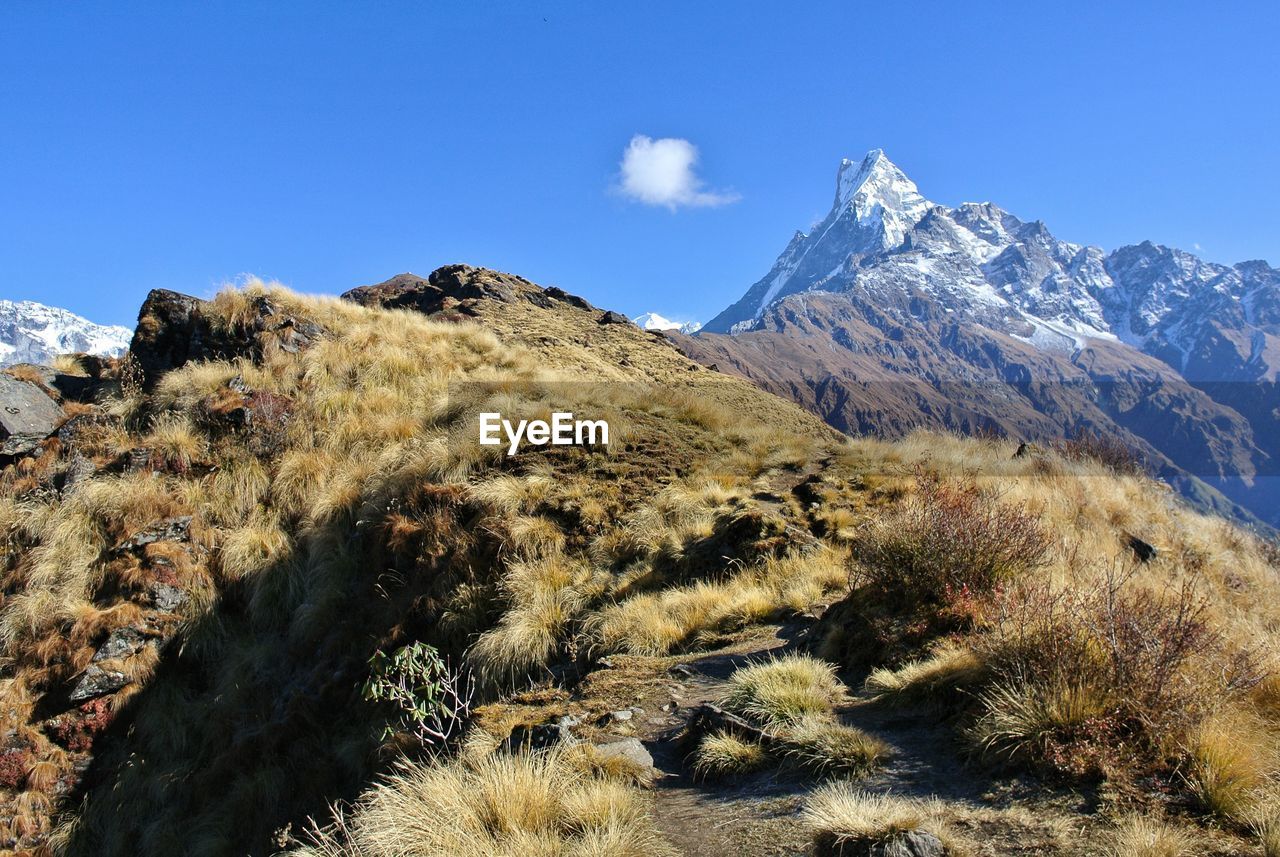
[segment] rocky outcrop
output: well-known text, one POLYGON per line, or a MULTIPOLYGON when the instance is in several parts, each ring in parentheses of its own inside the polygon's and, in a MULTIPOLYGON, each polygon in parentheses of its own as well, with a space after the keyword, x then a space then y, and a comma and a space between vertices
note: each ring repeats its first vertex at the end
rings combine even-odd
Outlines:
POLYGON ((463 264, 453 264, 436 269, 426 278, 410 273, 399 274, 381 283, 358 287, 342 294, 343 299, 366 306, 377 306, 395 309, 409 309, 429 315, 455 313, 473 317, 476 304, 484 300, 505 303, 525 301, 547 309, 561 302, 579 309, 593 310, 590 303, 557 287, 543 288, 519 276, 463 264))
POLYGON ((226 359, 238 356, 260 357, 269 344, 291 353, 307 347, 325 334, 325 328, 313 320, 290 314, 268 295, 257 295, 250 298, 246 320, 234 325, 214 324, 207 310, 207 301, 168 290, 157 289, 150 292, 141 309, 130 352, 141 373, 143 389, 150 389, 164 373, 194 360, 226 359))
POLYGON ((46 438, 53 434, 64 415, 62 409, 47 393, 34 383, 20 380, 6 374, 0 374, 0 456, 9 457, 25 454, 32 451, 46 438))

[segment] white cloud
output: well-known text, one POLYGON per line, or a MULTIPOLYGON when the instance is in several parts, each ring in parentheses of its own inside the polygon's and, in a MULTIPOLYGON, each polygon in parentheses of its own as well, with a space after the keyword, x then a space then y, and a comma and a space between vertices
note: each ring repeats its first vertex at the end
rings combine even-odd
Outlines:
POLYGON ((1193 249, 1197 251, 1201 251, 1202 249, 1201 245, 1197 242, 1193 242, 1193 249))
POLYGON ((708 190, 694 171, 698 158, 698 150, 690 141, 679 138, 667 138, 653 139, 645 135, 636 134, 631 140, 623 154, 619 189, 625 196, 645 204, 665 206, 673 210, 681 206, 700 207, 718 206, 735 202, 741 197, 735 193, 708 190))

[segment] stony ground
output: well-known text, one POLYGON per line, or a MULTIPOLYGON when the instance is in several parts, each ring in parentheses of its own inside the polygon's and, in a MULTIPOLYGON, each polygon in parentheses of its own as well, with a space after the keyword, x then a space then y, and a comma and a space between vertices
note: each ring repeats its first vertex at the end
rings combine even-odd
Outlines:
MULTIPOLYGON (((811 853, 800 815, 806 797, 818 783, 810 775, 774 769, 710 782, 693 778, 685 761, 690 748, 684 730, 690 715, 703 703, 721 701, 731 672, 746 663, 805 646, 812 619, 749 628, 713 650, 682 657, 654 658, 622 656, 608 658, 572 694, 532 692, 486 711, 487 718, 525 719, 536 713, 554 718, 568 714, 581 720, 574 733, 598 741, 611 736, 637 737, 651 754, 659 776, 651 789, 655 819, 671 843, 687 857, 714 857, 718 855, 786 857, 811 853)), ((854 694, 854 701, 840 710, 841 718, 890 744, 893 754, 886 766, 859 782, 867 791, 942 801, 942 814, 971 857, 1012 855, 1103 855, 1113 822, 1094 793, 1055 787, 1029 776, 1007 774, 965 757, 950 726, 929 712, 888 710, 854 694)), ((1250 855, 1235 841, 1206 830, 1203 855, 1250 855)))

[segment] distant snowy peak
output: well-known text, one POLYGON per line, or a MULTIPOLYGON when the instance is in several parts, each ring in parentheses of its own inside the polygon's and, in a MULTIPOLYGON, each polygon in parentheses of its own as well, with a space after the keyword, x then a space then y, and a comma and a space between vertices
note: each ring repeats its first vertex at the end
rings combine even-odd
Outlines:
POLYGON ((909 230, 917 223, 933 205, 919 193, 916 185, 879 149, 872 149, 857 166, 850 159, 843 159, 838 170, 836 197, 827 221, 835 221, 849 212, 864 227, 876 231, 884 248, 894 247, 900 244, 909 230))
POLYGON ((846 293, 877 306, 897 301, 928 300, 953 319, 972 322, 1048 350, 1072 352, 1086 347, 1090 339, 1120 340, 1197 377, 1273 378, 1280 374, 1280 272, 1261 261, 1228 266, 1206 262, 1189 253, 1146 242, 1109 251, 1059 240, 1041 221, 1024 221, 991 203, 965 203, 954 208, 932 204, 882 150, 874 149, 860 161, 844 160, 839 164, 833 208, 808 234, 796 233, 763 279, 752 285, 741 299, 707 323, 707 332, 740 334, 766 324, 765 313, 789 296, 808 291, 846 293))
POLYGON ((645 330, 678 330, 684 333, 689 334, 699 331, 702 325, 699 321, 683 323, 671 320, 652 312, 648 312, 632 319, 633 323, 645 330))
POLYGON ((81 352, 107 356, 118 356, 128 349, 133 332, 127 327, 98 325, 66 310, 30 301, 15 302, 0 299, 0 365, 12 365, 18 363, 49 363, 56 355, 81 352))

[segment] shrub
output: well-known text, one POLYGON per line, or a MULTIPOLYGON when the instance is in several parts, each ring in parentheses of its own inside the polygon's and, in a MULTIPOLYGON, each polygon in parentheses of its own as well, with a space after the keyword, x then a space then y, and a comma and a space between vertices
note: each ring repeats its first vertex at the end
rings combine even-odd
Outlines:
POLYGON ((978 696, 980 714, 968 733, 981 749, 1046 763, 1057 770, 1077 774, 1104 769, 1117 762, 1120 751, 1155 760, 1165 751, 1173 751, 1223 698, 1248 688, 1257 681, 1249 653, 1232 653, 1206 622, 1206 605, 1190 583, 1161 593, 1130 585, 1130 577, 1112 572, 1093 590, 1054 591, 1046 585, 1024 586, 997 600, 990 630, 972 642, 991 677, 991 685, 978 696))
POLYGON ((1082 431, 1070 437, 1056 441, 1052 445, 1053 449, 1064 458, 1071 461, 1090 460, 1096 461, 1116 474, 1139 475, 1146 472, 1145 462, 1137 452, 1116 438, 1089 431, 1082 431))
POLYGON ((854 551, 864 580, 890 600, 913 605, 917 603, 938 604, 973 593, 987 594, 1000 585, 1045 562, 1051 542, 1035 517, 1020 506, 1006 506, 971 484, 950 485, 922 476, 917 492, 888 514, 873 522, 855 541, 854 551))
POLYGON ((717 732, 705 736, 698 745, 693 765, 694 774, 704 778, 711 778, 746 773, 764 766, 769 760, 768 754, 758 743, 744 739, 727 732, 717 732))
POLYGON ((392 713, 383 735, 384 740, 399 732, 411 734, 424 745, 444 744, 454 736, 468 714, 471 694, 469 684, 452 672, 434 648, 422 642, 415 642, 401 648, 389 655, 381 651, 375 653, 370 660, 370 676, 363 688, 363 698, 387 708, 392 713))
POLYGON ((1141 816, 1131 816, 1119 824, 1108 842, 1105 853, 1109 857, 1193 857, 1198 854, 1196 838, 1162 821, 1141 816))
POLYGON ((806 655, 789 654, 738 669, 729 679, 729 691, 724 704, 729 710, 765 725, 783 725, 796 723, 808 716, 829 714, 833 706, 846 697, 845 688, 836 677, 834 666, 806 655))

